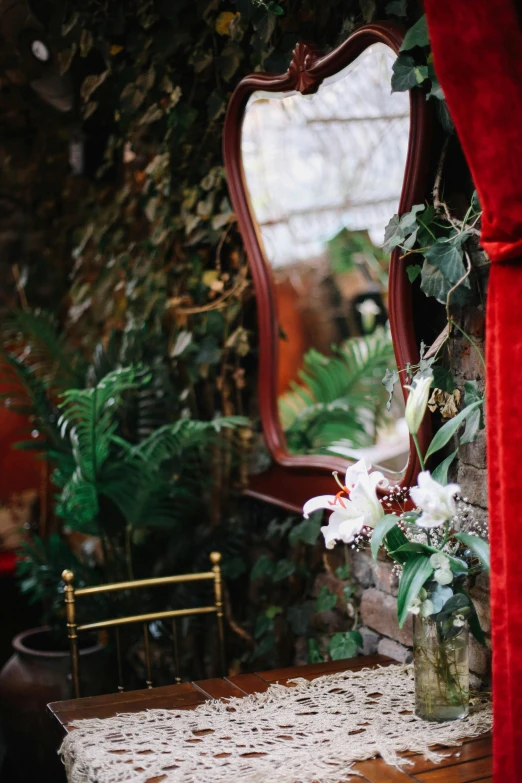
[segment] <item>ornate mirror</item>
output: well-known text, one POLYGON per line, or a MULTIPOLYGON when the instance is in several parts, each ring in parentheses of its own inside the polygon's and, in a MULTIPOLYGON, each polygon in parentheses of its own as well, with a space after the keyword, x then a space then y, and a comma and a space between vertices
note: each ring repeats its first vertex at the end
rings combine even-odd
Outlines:
MULTIPOLYGON (((331 491, 332 473, 363 457, 399 484, 412 484, 419 468, 404 419, 404 398, 398 385, 390 401, 382 380, 385 372, 419 360, 412 316, 412 290, 399 249, 390 254, 383 249, 385 228, 393 214, 405 212, 424 198, 424 170, 427 157, 425 96, 391 92, 392 66, 403 37, 397 27, 378 23, 362 27, 337 49, 323 58, 308 44, 298 44, 288 72, 279 76, 255 74, 241 81, 232 97, 225 123, 225 161, 231 194, 251 266, 257 300, 260 344, 259 399, 264 436, 274 464, 251 480, 248 493, 296 510, 309 496, 331 491)), ((419 437, 427 438, 426 426, 419 437)))

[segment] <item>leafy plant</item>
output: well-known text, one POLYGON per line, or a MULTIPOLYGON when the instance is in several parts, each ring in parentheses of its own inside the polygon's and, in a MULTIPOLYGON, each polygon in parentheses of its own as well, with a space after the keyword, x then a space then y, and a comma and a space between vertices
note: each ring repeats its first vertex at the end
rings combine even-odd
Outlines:
POLYGON ((377 330, 371 335, 347 340, 341 347, 333 348, 333 356, 326 356, 313 349, 304 356, 303 367, 299 374, 301 383, 291 383, 292 390, 279 397, 279 410, 289 449, 293 453, 315 453, 333 450, 332 443, 342 441, 345 447, 358 448, 372 445, 376 428, 381 416, 385 397, 381 381, 383 371, 393 359, 393 347, 389 335, 383 330, 377 330))

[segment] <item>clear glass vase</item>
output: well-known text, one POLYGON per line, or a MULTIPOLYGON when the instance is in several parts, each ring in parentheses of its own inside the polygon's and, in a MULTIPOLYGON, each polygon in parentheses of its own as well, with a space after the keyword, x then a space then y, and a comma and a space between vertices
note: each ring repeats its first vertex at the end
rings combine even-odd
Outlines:
POLYGON ((439 722, 463 719, 469 712, 469 639, 467 622, 462 628, 454 628, 451 638, 444 638, 436 623, 428 617, 414 616, 414 658, 416 714, 425 720, 439 722))

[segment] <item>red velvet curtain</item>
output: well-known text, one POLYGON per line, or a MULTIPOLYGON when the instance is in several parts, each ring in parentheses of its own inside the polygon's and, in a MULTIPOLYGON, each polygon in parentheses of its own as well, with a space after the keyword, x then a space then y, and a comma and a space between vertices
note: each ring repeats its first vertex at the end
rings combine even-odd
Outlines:
POLYGON ((491 575, 494 729, 494 783, 522 783, 522 536, 522 264, 522 48, 521 3, 513 0, 424 0, 436 70, 443 89, 476 185, 483 211, 482 242, 492 261, 487 301, 487 433, 490 537, 492 562, 491 575))

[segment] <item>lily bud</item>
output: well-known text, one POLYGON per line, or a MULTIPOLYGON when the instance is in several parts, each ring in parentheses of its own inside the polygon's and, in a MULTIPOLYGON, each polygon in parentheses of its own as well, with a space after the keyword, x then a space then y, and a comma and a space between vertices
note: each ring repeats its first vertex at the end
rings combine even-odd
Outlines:
POLYGON ((406 404, 405 417, 409 432, 413 435, 417 434, 426 411, 430 390, 430 388, 433 377, 430 375, 417 380, 414 386, 405 386, 409 391, 408 399, 406 404))

